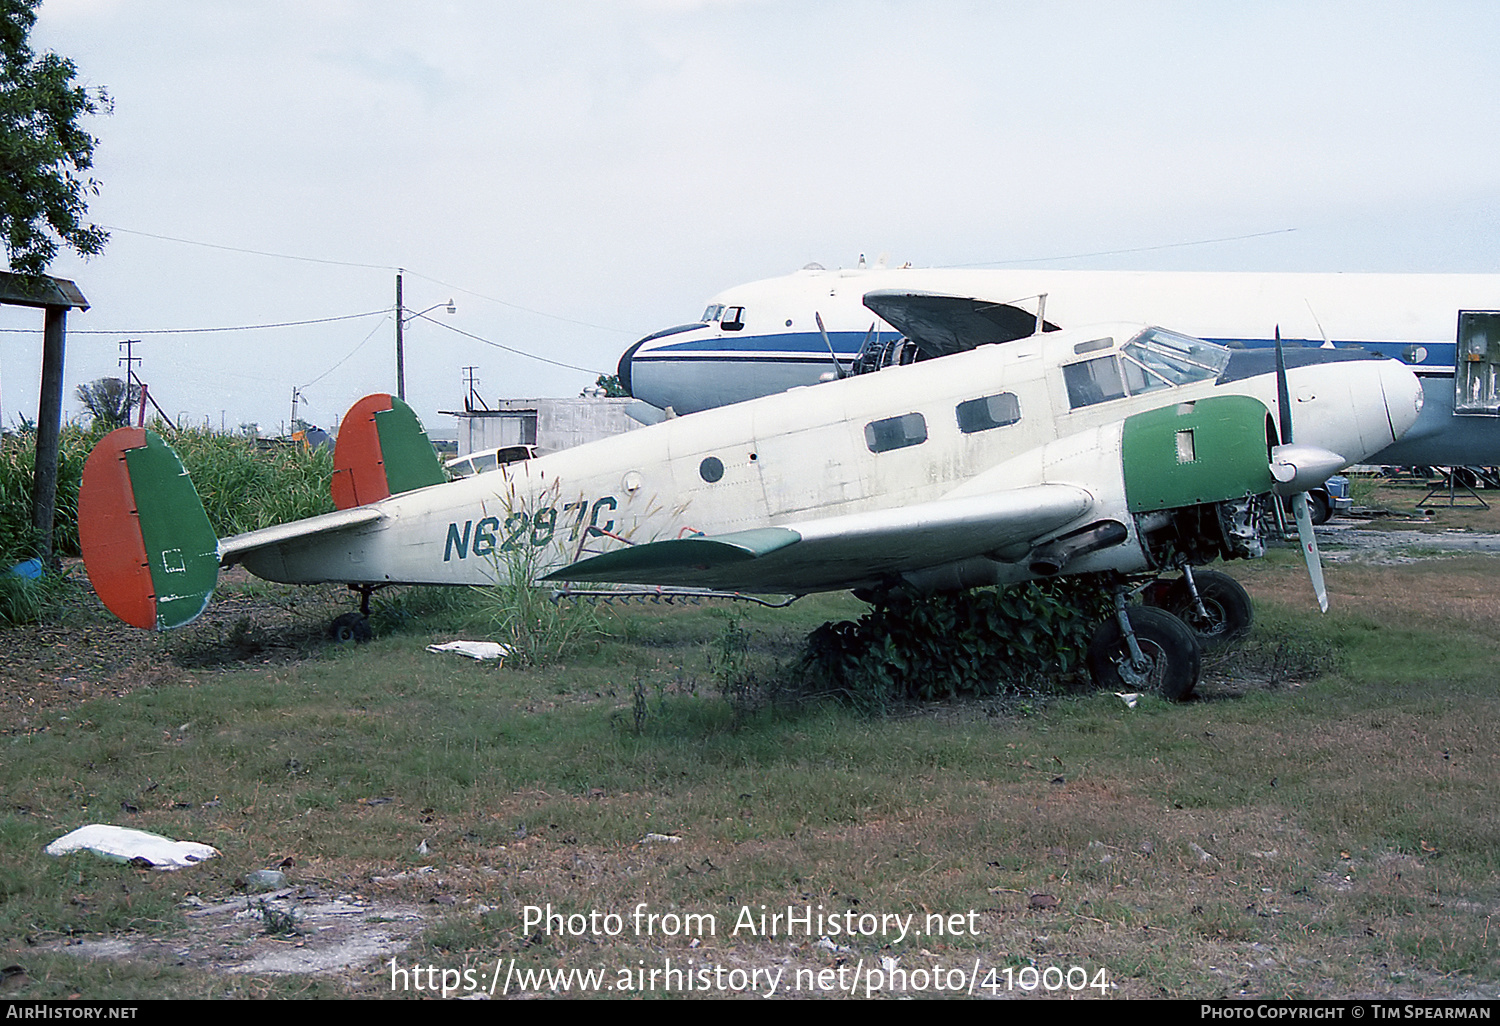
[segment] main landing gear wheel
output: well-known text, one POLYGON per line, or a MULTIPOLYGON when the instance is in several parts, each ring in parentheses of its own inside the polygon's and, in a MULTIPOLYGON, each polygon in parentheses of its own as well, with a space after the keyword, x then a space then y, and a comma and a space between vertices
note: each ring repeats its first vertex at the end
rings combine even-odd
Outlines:
POLYGON ((1307 496, 1311 521, 1315 525, 1323 525, 1329 522, 1332 516, 1332 508, 1330 499, 1325 495, 1318 492, 1309 492, 1307 496))
POLYGON ((328 629, 328 637, 336 643, 340 644, 369 642, 374 636, 367 618, 360 613, 351 612, 341 615, 333 620, 328 629))
POLYGON ((1116 617, 1106 620, 1095 633, 1087 654, 1087 665, 1094 680, 1102 688, 1119 691, 1154 692, 1171 701, 1182 701, 1190 696, 1198 680, 1201 664, 1201 654, 1198 642, 1192 631, 1179 618, 1164 610, 1149 606, 1130 606, 1126 612, 1143 660, 1139 665, 1134 663, 1129 644, 1116 617))
POLYGON ((1207 618, 1199 615, 1186 578, 1172 582, 1159 606, 1180 619, 1195 633, 1201 645, 1213 646, 1244 637, 1249 632, 1253 619, 1253 607, 1249 595, 1238 581, 1228 575, 1213 571, 1200 570, 1192 573, 1207 618))

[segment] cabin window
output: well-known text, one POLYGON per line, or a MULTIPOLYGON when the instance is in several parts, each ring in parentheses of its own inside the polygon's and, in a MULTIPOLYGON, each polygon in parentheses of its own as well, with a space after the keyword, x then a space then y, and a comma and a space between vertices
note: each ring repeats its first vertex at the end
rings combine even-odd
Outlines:
POLYGON ((744 308, 739 306, 732 306, 725 309, 719 326, 726 331, 738 331, 744 328, 744 308))
POLYGON ((871 452, 878 453, 921 444, 927 440, 927 431, 924 418, 919 412, 872 422, 865 426, 865 441, 871 452))
POLYGON ((1007 392, 962 402, 956 408, 958 425, 962 433, 969 434, 1015 424, 1020 418, 1018 398, 1014 393, 1007 392))
POLYGON ((1063 367, 1070 407, 1075 409, 1123 397, 1126 393, 1118 364, 1113 355, 1063 367))

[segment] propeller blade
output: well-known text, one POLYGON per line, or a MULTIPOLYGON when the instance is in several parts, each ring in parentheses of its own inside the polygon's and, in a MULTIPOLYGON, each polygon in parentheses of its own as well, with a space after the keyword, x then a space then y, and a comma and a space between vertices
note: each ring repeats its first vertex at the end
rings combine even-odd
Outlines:
POLYGON ((1276 371, 1280 441, 1284 444, 1293 442, 1291 408, 1284 353, 1278 324, 1275 329, 1276 371))
POLYGON ((1306 492, 1298 492, 1290 498, 1296 521, 1299 541, 1318 602, 1321 611, 1326 613, 1328 608, 1328 598, 1307 499, 1306 492))
POLYGON ((835 371, 838 379, 843 379, 846 374, 836 355, 821 317, 820 313, 815 311, 815 320, 820 333, 832 359, 835 371))
MULTIPOLYGON (((1293 445, 1292 412, 1284 353, 1278 325, 1275 330, 1276 374, 1281 445, 1277 446, 1272 471, 1279 485, 1278 491, 1285 495, 1284 488, 1300 485, 1305 489, 1313 478, 1324 479, 1338 469, 1331 464, 1343 460, 1339 455, 1314 447, 1293 445)), ((1321 612, 1327 613, 1328 598, 1305 490, 1298 490, 1289 497, 1296 522, 1299 542, 1321 612)))

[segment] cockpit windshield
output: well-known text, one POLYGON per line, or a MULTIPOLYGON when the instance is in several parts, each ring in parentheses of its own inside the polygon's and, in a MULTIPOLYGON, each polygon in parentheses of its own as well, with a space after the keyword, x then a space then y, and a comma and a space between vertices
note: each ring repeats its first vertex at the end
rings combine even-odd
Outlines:
POLYGON ((712 322, 718 320, 722 315, 724 308, 724 304, 711 304, 706 308, 701 321, 708 322, 712 322))
POLYGON ((1161 328, 1148 328, 1125 344, 1121 350, 1126 356, 1176 385, 1217 378, 1229 361, 1231 353, 1227 348, 1161 328))

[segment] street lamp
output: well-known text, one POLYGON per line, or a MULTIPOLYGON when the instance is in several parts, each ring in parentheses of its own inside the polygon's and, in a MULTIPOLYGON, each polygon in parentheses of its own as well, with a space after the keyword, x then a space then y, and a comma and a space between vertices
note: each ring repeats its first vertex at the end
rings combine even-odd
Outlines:
POLYGON ((456 306, 451 298, 445 303, 439 303, 421 311, 406 313, 403 304, 403 283, 402 274, 398 271, 396 278, 396 364, 398 391, 398 398, 404 400, 404 327, 409 321, 444 306, 448 314, 456 314, 456 306))

